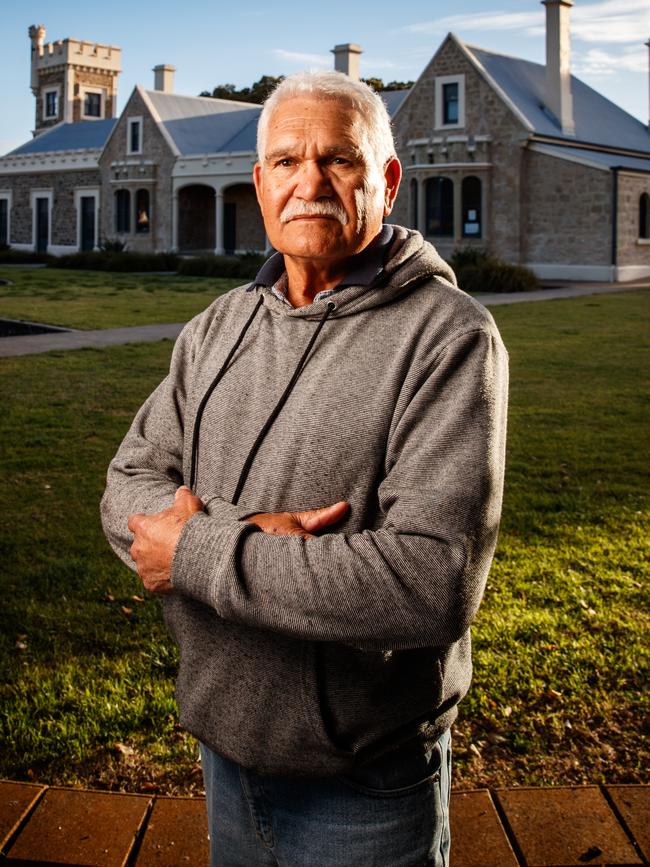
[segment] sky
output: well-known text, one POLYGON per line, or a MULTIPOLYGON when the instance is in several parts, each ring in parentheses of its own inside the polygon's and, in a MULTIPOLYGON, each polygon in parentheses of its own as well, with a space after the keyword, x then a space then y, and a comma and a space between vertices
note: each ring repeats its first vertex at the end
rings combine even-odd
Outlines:
MULTIPOLYGON (((538 0, 455 0, 454 4, 431 0, 374 0, 370 3, 341 0, 272 0, 239 0, 203 2, 199 0, 120 0, 82 4, 75 0, 0 0, 0 22, 4 36, 0 64, 0 155, 31 138, 34 119, 34 100, 30 90, 30 44, 27 33, 30 24, 45 24, 47 42, 70 37, 119 46, 122 50, 122 69, 118 89, 118 112, 122 109, 136 83, 153 88, 153 66, 164 63, 176 66, 175 92, 194 96, 224 82, 246 87, 265 74, 278 76, 307 68, 329 68, 334 64, 330 49, 339 43, 352 42, 362 46, 361 75, 392 80, 416 80, 449 30, 469 44, 543 63, 545 58, 544 33, 545 9, 538 0)), ((572 73, 647 124, 649 109, 648 40, 650 36, 650 0, 576 0, 571 13, 572 73)))

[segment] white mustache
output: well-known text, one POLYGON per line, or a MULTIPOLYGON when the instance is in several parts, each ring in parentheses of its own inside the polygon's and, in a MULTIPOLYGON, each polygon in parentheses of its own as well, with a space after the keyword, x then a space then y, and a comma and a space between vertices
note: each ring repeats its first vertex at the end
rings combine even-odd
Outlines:
POLYGON ((344 227, 348 222, 348 216, 343 207, 338 203, 327 200, 320 201, 302 201, 290 202, 283 210, 280 216, 281 223, 286 223, 297 217, 306 216, 322 216, 336 218, 344 227))

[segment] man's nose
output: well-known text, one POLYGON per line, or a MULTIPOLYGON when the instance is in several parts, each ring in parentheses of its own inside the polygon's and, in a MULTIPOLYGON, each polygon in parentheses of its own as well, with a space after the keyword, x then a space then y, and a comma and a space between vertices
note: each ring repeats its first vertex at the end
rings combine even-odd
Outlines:
POLYGON ((315 200, 324 196, 332 195, 332 186, 325 170, 316 160, 306 160, 300 165, 296 187, 294 190, 294 196, 307 200, 315 200))

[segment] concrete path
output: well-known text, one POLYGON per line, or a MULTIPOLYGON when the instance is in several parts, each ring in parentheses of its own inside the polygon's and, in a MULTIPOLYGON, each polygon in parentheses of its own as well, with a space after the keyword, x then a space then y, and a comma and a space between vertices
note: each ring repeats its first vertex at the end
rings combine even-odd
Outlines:
MULTIPOLYGON (((36 354, 56 350, 69 350, 83 348, 103 348, 108 346, 132 343, 154 342, 166 339, 175 340, 185 323, 173 323, 108 329, 83 331, 79 330, 64 331, 41 334, 0 338, 0 358, 36 354)), ((476 297, 487 307, 507 304, 560 299, 608 293, 624 292, 649 287, 647 282, 637 281, 633 283, 578 285, 520 293, 507 293, 483 294, 476 297)))

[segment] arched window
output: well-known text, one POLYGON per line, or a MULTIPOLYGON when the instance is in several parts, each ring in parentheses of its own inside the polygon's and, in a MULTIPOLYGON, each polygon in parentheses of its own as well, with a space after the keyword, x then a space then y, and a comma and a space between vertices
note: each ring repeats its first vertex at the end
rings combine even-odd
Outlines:
POLYGON ((142 234, 149 233, 150 229, 150 202, 149 191, 145 189, 138 189, 135 194, 136 232, 142 234))
POLYGON ((639 239, 650 239, 650 197, 648 193, 644 193, 640 196, 639 203, 639 239))
POLYGON ((416 179, 412 179, 410 183, 410 193, 411 215, 411 227, 417 229, 419 228, 418 223, 418 208, 419 204, 418 199, 418 182, 416 179))
POLYGON ((462 233, 463 237, 470 237, 481 238, 482 234, 481 216, 482 198, 482 187, 481 180, 475 176, 468 176, 463 179, 461 188, 462 210, 462 233))
POLYGON ((453 237, 454 228, 453 183, 450 178, 440 177, 436 177, 425 180, 425 235, 432 237, 453 237))
POLYGON ((115 231, 119 233, 130 233, 130 205, 131 199, 129 190, 121 189, 115 192, 115 231))

